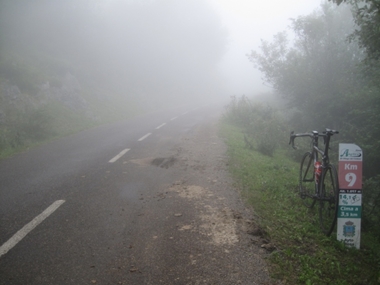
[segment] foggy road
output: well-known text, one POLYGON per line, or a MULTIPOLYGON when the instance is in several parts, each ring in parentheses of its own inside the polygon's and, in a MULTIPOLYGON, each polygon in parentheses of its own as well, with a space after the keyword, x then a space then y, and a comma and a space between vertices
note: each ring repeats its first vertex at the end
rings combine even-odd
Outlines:
MULTIPOLYGON (((196 211, 183 202, 170 200, 170 191, 179 192, 174 188, 195 179, 196 185, 201 185, 202 178, 207 183, 215 184, 218 178, 211 178, 202 164, 191 166, 187 155, 179 161, 184 152, 181 142, 186 142, 198 127, 216 120, 220 114, 221 108, 200 106, 173 111, 158 112, 135 118, 129 121, 106 125, 63 138, 4 160, 0 164, 0 225, 0 284, 159 284, 186 284, 180 279, 185 273, 191 278, 206 278, 205 269, 189 272, 189 264, 195 269, 196 261, 187 259, 198 251, 197 259, 209 250, 207 246, 193 238, 189 240, 176 236, 180 231, 177 222, 186 216, 189 224, 181 225, 183 229, 196 229, 194 218, 196 211), (167 240, 159 246, 154 246, 150 243, 158 239, 167 240), (167 245, 168 241, 176 245, 167 245)), ((218 270, 227 270, 217 262, 212 272, 218 275, 218 270)), ((193 138, 195 147, 204 148, 199 138, 193 138)), ((236 238, 226 239, 227 244, 236 238)), ((194 188, 196 194, 202 188, 194 188)), ((199 225, 198 234, 203 231, 199 225)))
POLYGON ((94 0, 90 1, 0 0, 0 284, 258 284, 307 283, 320 284, 367 283, 380 281, 378 247, 380 207, 376 197, 380 197, 380 148, 379 103, 380 41, 380 10, 377 1, 320 0, 252 1, 189 0, 185 1, 150 0, 146 1, 94 0), (316 233, 314 213, 298 207, 297 190, 297 166, 293 166, 296 155, 290 152, 286 139, 292 130, 322 130, 327 127, 337 129, 340 133, 333 146, 354 142, 368 154, 363 169, 363 191, 370 194, 360 199, 364 227, 359 219, 336 223, 338 240, 350 229, 343 243, 363 235, 361 253, 345 252, 316 233))
MULTIPOLYGON (((116 124, 103 126, 68 137, 59 140, 1 162, 0 167, 1 194, 0 203, 0 240, 1 244, 13 239, 17 239, 16 233, 47 208, 51 204, 57 201, 66 202, 11 250, 6 244, 1 247, 0 272, 2 284, 10 284, 12 279, 16 284, 38 284, 51 278, 59 278, 60 273, 64 275, 76 268, 83 268, 86 263, 90 263, 87 256, 100 255, 103 260, 105 254, 98 251, 107 245, 114 247, 120 244, 108 244, 119 230, 117 226, 124 223, 119 220, 135 216, 135 212, 139 209, 135 204, 144 191, 155 191, 151 188, 161 179, 159 175, 154 180, 155 173, 136 173, 137 169, 121 169, 123 154, 129 158, 142 158, 167 152, 177 142, 180 135, 205 118, 208 113, 183 111, 170 113, 162 112, 139 117, 133 120, 116 124), (121 187, 119 176, 127 176, 128 184, 121 187), (58 273, 50 267, 59 264, 58 273), (64 246, 68 242, 71 250, 64 246), (44 277, 44 273, 52 276, 44 277), (44 278, 40 280, 34 278, 44 278)), ((70 272, 72 277, 83 272, 70 272)))

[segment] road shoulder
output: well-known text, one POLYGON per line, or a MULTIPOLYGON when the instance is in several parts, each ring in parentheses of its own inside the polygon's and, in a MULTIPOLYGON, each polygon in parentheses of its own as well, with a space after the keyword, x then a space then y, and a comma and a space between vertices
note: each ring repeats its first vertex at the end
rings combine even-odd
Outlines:
MULTIPOLYGON (((199 125, 182 137, 181 141, 166 158, 141 160, 133 163, 148 164, 161 168, 174 178, 170 185, 160 185, 160 191, 153 197, 144 197, 145 208, 137 224, 156 223, 155 231, 143 242, 131 245, 129 264, 130 268, 130 281, 148 284, 275 284, 269 275, 265 258, 271 253, 266 247, 267 241, 263 238, 254 218, 252 210, 245 204, 228 171, 227 147, 218 134, 218 121, 215 119, 199 125)), ((136 238, 147 230, 142 228, 140 232, 135 232, 136 238)))

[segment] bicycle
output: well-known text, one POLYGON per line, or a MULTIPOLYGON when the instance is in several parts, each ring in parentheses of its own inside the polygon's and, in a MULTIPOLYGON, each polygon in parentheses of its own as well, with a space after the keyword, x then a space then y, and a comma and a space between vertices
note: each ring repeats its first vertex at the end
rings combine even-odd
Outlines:
POLYGON ((319 202, 319 218, 322 231, 328 236, 330 236, 336 224, 338 208, 338 199, 339 191, 337 170, 334 165, 330 164, 328 155, 329 149, 330 139, 334 134, 338 134, 339 132, 335 130, 327 129, 322 134, 317 131, 313 131, 310 133, 303 133, 295 134, 291 131, 289 144, 291 144, 294 149, 298 148, 293 144, 296 137, 311 137, 311 151, 306 152, 303 156, 300 166, 299 185, 299 193, 302 200, 306 207, 312 208, 318 200, 319 202), (319 137, 323 137, 325 146, 323 151, 318 146, 318 141, 319 137), (318 158, 319 154, 320 154, 322 158, 321 162, 318 158))

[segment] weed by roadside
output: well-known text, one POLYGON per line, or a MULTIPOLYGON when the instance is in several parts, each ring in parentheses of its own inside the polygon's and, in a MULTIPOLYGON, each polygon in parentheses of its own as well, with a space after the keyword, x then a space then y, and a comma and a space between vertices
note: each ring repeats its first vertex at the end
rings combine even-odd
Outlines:
POLYGON ((279 115, 274 108, 267 104, 262 103, 252 102, 245 96, 238 98, 236 96, 232 96, 230 103, 226 107, 225 119, 238 125, 243 128, 244 138, 245 143, 249 148, 257 150, 266 155, 272 156, 277 148, 279 147, 279 143, 285 139, 285 128, 279 115))
POLYGON ((84 116, 75 112, 71 111, 59 104, 51 104, 36 108, 30 108, 23 110, 13 110, 9 113, 5 121, 0 126, 0 159, 18 152, 24 149, 47 141, 57 137, 67 135, 90 127, 94 125, 94 122, 92 122, 84 116))

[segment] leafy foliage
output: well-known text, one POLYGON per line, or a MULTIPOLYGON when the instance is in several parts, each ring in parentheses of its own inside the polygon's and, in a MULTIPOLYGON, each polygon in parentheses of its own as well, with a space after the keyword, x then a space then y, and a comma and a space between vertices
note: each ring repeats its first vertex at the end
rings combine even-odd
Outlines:
POLYGON ((232 99, 226 109, 225 118, 230 121, 240 126, 244 126, 244 140, 247 147, 251 149, 255 149, 265 155, 272 156, 285 137, 284 126, 280 117, 276 112, 276 110, 268 105, 257 102, 253 103, 244 95, 238 99, 236 96, 232 96, 232 99))
POLYGON ((354 32, 350 35, 351 39, 358 39, 360 46, 364 48, 367 56, 367 60, 371 60, 373 59, 378 60, 380 57, 380 5, 379 1, 375 0, 329 0, 339 5, 343 2, 351 4, 353 13, 357 27, 354 32))
POLYGON ((12 110, 12 112, 7 114, 6 123, 0 124, 0 155, 5 152, 9 152, 9 148, 18 149, 48 138, 54 135, 53 126, 54 117, 49 113, 47 108, 43 107, 36 109, 31 107, 24 110, 12 110))
POLYGON ((331 6, 326 4, 321 11, 292 20, 292 28, 296 35, 296 41, 293 47, 289 47, 285 34, 281 33, 274 36, 273 43, 262 42, 261 53, 253 51, 248 57, 264 74, 268 82, 283 96, 289 100, 289 106, 294 107, 304 114, 315 114, 317 110, 322 113, 318 119, 319 125, 315 127, 315 120, 308 116, 304 116, 303 128, 314 128, 327 125, 334 127, 339 124, 336 116, 332 118, 332 108, 336 114, 336 106, 331 104, 332 99, 339 100, 344 97, 355 78, 356 74, 351 72, 353 68, 359 61, 360 51, 355 43, 347 43, 345 40, 349 24, 340 18, 348 18, 351 23, 349 10, 335 11, 331 6))
POLYGON ((380 228, 376 225, 379 225, 380 221, 380 175, 376 175, 376 176, 366 180, 363 187, 365 195, 363 195, 363 209, 364 207, 362 222, 364 230, 370 230, 374 232, 377 237, 380 243, 380 228))

